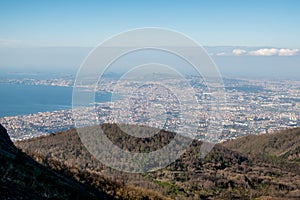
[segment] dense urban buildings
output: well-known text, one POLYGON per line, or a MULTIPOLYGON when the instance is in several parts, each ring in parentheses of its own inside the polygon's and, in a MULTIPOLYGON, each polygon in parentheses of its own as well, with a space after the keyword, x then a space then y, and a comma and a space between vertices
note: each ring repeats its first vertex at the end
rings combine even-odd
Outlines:
MULTIPOLYGON (((226 100, 219 103, 218 115, 221 113, 222 118, 215 118, 212 106, 210 105, 211 97, 209 91, 205 88, 203 80, 199 77, 188 76, 186 79, 195 91, 198 103, 196 104, 191 103, 188 107, 180 107, 182 102, 171 92, 187 92, 187 90, 180 80, 172 79, 168 79, 160 81, 160 85, 142 83, 148 87, 134 88, 138 81, 128 80, 123 80, 121 84, 115 79, 106 79, 98 88, 98 92, 109 92, 113 94, 110 102, 95 103, 94 107, 90 107, 85 109, 95 109, 97 113, 97 122, 102 123, 122 123, 146 125, 165 129, 173 131, 183 130, 199 139, 208 137, 212 134, 218 134, 218 141, 232 139, 247 134, 266 134, 291 127, 296 127, 300 125, 300 81, 296 80, 273 80, 230 78, 223 78, 226 100), (189 129, 185 127, 188 125, 197 125, 197 133, 189 133, 189 129), (222 129, 220 131, 220 126, 213 126, 214 122, 221 124, 222 129), (162 86, 172 83, 174 87, 168 85, 169 88, 162 86)), ((21 116, 8 116, 0 119, 0 123, 4 125, 8 130, 12 139, 17 140, 25 139, 66 130, 70 128, 74 128, 74 119, 78 119, 90 121, 92 116, 78 116, 70 109, 65 110, 44 112, 21 116)), ((11 84, 21 84, 48 85, 66 87, 72 87, 73 83, 71 77, 45 80, 25 79, 9 79, 1 81, 11 84)))

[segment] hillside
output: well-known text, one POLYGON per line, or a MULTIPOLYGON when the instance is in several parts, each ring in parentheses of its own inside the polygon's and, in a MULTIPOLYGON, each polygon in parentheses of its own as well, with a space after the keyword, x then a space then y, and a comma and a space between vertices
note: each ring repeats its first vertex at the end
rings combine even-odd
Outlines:
POLYGON ((112 197, 104 193, 89 186, 84 185, 70 177, 57 172, 50 168, 42 165, 38 163, 24 153, 19 149, 16 148, 10 139, 5 128, 0 124, 0 198, 3 199, 68 199, 112 199, 112 197))
POLYGON ((300 173, 300 128, 296 128, 294 129, 290 129, 276 133, 260 135, 250 135, 223 143, 223 146, 234 151, 236 151, 254 159, 260 159, 266 162, 271 163, 275 165, 281 166, 283 168, 288 168, 293 171, 299 175, 300 173))
MULTIPOLYGON (((200 141, 194 141, 189 149, 175 162, 164 169, 149 173, 143 174, 133 174, 116 171, 105 166, 93 157, 85 148, 82 144, 75 130, 69 130, 69 131, 58 133, 54 135, 18 142, 16 145, 37 161, 42 164, 74 178, 76 180, 102 190, 118 199, 230 199, 273 198, 278 197, 282 199, 300 199, 300 177, 297 172, 297 168, 283 167, 282 163, 269 162, 255 154, 265 149, 263 145, 273 140, 267 138, 265 143, 257 144, 255 148, 255 152, 248 150, 254 146, 245 147, 239 142, 244 141, 250 141, 249 136, 222 144, 215 145, 212 151, 204 158, 200 158, 199 150, 202 144, 200 141)), ((165 144, 174 137, 174 133, 161 131, 152 139, 139 139, 129 136, 122 132, 116 124, 103 124, 101 126, 108 138, 121 148, 132 151, 147 152, 158 148, 165 144)), ((282 144, 275 155, 294 155, 286 158, 297 164, 299 160, 294 158, 299 148, 299 142, 295 142, 292 148, 289 144, 282 144)), ((299 128, 287 138, 299 139, 299 128)), ((277 134, 282 135, 289 133, 283 132, 277 134)), ((274 143, 278 146, 277 142, 282 140, 278 140, 274 143)), ((256 136, 263 138, 266 136, 256 136)), ((269 152, 274 152, 270 148, 269 152)), ((146 128, 148 131, 152 129, 146 128)))

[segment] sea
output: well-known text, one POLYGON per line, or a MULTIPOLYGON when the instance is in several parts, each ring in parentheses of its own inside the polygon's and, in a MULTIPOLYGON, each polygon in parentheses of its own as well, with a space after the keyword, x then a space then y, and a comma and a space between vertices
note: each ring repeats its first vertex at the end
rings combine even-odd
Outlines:
MULTIPOLYGON (((71 87, 54 86, 42 85, 33 85, 4 83, 0 83, 0 118, 8 116, 12 116, 25 115, 32 114, 40 112, 63 110, 72 109, 72 94, 73 88, 71 87)), ((110 102, 112 94, 108 92, 102 92, 96 94, 96 102, 110 102)))

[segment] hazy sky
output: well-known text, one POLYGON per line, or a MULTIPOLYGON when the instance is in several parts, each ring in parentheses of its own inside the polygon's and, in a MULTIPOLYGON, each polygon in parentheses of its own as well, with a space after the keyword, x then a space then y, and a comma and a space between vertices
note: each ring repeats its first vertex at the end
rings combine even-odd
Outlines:
POLYGON ((0 43, 7 45, 13 45, 17 44, 39 46, 95 46, 107 37, 125 30, 141 27, 165 27, 185 33, 204 45, 272 46, 290 48, 300 48, 300 19, 300 0, 216 0, 174 1, 153 0, 149 1, 103 1, 89 0, 85 1, 67 0, 51 0, 46 1, 26 0, 19 1, 18 0, 0 1, 0 43))
POLYGON ((30 69, 71 68, 75 71, 92 48, 111 36, 130 29, 146 27, 159 27, 172 29, 183 33, 192 38, 202 45, 209 46, 208 51, 224 75, 266 75, 273 74, 273 76, 281 75, 298 77, 300 73, 300 38, 300 0, 216 0, 172 1, 155 0, 147 1, 117 1, 111 0, 103 1, 89 0, 85 1, 67 0, 24 0, 20 1, 10 0, 0 2, 0 69, 9 68, 30 69))

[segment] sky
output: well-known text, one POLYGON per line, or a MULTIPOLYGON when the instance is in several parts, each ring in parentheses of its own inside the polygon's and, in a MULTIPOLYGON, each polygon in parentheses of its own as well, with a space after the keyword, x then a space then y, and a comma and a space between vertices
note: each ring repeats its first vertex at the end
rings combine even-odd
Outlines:
POLYGON ((263 46, 271 46, 291 48, 300 48, 300 28, 299 24, 300 14, 300 0, 242 0, 174 1, 153 0, 149 1, 98 1, 94 0, 80 1, 74 0, 70 1, 48 0, 43 1, 27 0, 21 1, 11 0, 0 2, 0 22, 1 26, 0 37, 2 42, 6 40, 15 43, 19 42, 27 45, 40 46, 95 46, 106 38, 125 30, 142 27, 163 27, 173 29, 186 34, 204 45, 263 46))
MULTIPOLYGON (((81 50, 82 47, 92 48, 111 36, 127 30, 145 27, 159 27, 171 29, 178 31, 192 38, 202 45, 211 47, 216 46, 210 54, 219 58, 215 60, 221 60, 220 65, 224 66, 236 64, 232 61, 223 63, 225 59, 235 59, 235 56, 245 56, 260 60, 259 56, 268 56, 291 57, 299 54, 300 44, 300 19, 300 1, 296 0, 221 0, 167 1, 160 0, 144 1, 117 1, 113 0, 103 1, 89 0, 85 1, 69 0, 62 1, 58 0, 47 0, 43 1, 27 0, 19 1, 13 0, 7 1, 1 0, 0 5, 0 67, 21 66, 25 67, 46 64, 55 66, 78 65, 79 61, 85 57, 87 50, 81 50), (45 60, 39 58, 37 62, 33 59, 36 54, 44 55, 45 60), (56 53, 61 51, 65 58, 60 60, 60 64, 55 63, 61 58, 56 53), (72 57, 76 57, 76 62, 69 61, 72 57), (57 47, 64 47, 58 51, 57 47), (17 55, 19 59, 14 59, 17 55)), ((290 63, 293 69, 298 68, 299 59, 290 63)), ((264 65, 269 62, 263 61, 264 65)))

